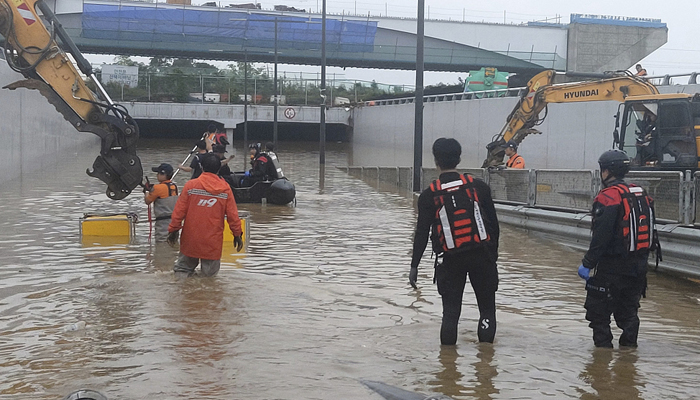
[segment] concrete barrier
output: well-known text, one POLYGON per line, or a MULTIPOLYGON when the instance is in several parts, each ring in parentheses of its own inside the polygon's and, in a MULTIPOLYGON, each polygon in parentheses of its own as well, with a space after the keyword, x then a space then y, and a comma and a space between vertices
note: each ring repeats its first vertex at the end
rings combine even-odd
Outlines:
MULTIPOLYGON (((472 169, 463 170, 490 183, 500 222, 543 235, 556 242, 585 251, 590 243, 591 217, 587 211, 600 187, 600 182, 597 171, 587 170, 493 170, 472 169)), ((658 196, 657 205, 670 220, 662 218, 666 223, 657 225, 664 259, 657 268, 661 271, 687 277, 700 278, 700 229, 692 225, 694 221, 680 211, 691 207, 695 216, 698 204, 693 202, 700 192, 700 172, 694 175, 670 172, 633 172, 629 178, 658 196), (694 192, 691 197, 688 191, 694 192)), ((401 177, 402 168, 393 167, 345 167, 346 172, 374 185, 380 182, 395 183, 398 187, 410 190, 411 168, 403 169, 404 182, 401 177)), ((437 169, 422 169, 423 188, 438 176, 437 169)), ((651 256, 652 269, 656 267, 651 256)))
MULTIPOLYGON (((79 132, 69 123, 63 117, 38 91, 23 89, 14 90, 0 89, 0 102, 3 114, 0 120, 0 139, 3 143, 0 147, 0 168, 3 172, 0 176, 0 182, 8 181, 36 171, 47 171, 60 159, 67 156, 74 157, 80 154, 85 154, 88 167, 99 152, 99 139, 95 134, 79 132)), ((10 70, 5 61, 0 59, 0 87, 24 79, 22 75, 10 70)), ((84 170, 75 173, 84 175, 84 170)))
MULTIPOLYGON (((497 204, 496 208, 500 222, 518 227, 542 235, 553 241, 585 251, 588 247, 591 235, 590 231, 591 221, 590 215, 582 213, 573 213, 502 204, 497 204)), ((685 227, 673 224, 657 225, 663 255, 663 259, 658 266, 659 271, 685 277, 700 278, 700 263, 697 258, 700 253, 700 230, 690 227, 685 227)), ((650 255, 650 269, 656 269, 655 254, 650 255)))

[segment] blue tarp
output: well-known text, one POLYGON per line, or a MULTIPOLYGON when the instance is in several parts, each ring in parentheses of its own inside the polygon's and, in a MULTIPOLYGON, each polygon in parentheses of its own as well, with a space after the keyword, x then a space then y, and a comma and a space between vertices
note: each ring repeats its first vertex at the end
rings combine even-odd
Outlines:
MULTIPOLYGON (((217 43, 238 44, 247 48, 273 48, 275 33, 274 15, 223 10, 202 10, 196 9, 113 5, 84 3, 82 19, 82 37, 100 39, 152 41, 182 43, 217 43)), ((332 50, 359 52, 373 52, 374 42, 378 23, 370 21, 344 20, 327 18, 326 29, 327 47, 332 50)), ((321 19, 280 15, 277 24, 278 45, 279 49, 290 48, 304 50, 319 49, 321 42, 321 19)))

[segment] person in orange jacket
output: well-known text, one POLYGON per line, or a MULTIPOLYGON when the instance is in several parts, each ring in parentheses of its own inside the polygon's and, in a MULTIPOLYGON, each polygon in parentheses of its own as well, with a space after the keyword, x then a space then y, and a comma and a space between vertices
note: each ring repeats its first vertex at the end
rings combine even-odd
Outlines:
POLYGON ((524 158, 517 153, 517 145, 514 141, 510 141, 506 144, 505 153, 509 158, 506 164, 506 168, 525 169, 525 163, 524 158))
POLYGON ((155 217, 155 240, 158 242, 165 242, 169 233, 168 228, 173 210, 175 206, 178 196, 178 188, 171 180, 174 172, 173 167, 169 164, 163 163, 158 166, 152 168, 152 171, 157 173, 158 184, 148 186, 144 188, 144 200, 147 205, 153 204, 155 217))
POLYGON ((174 245, 178 241, 179 232, 182 228, 182 234, 180 238, 180 253, 173 268, 177 278, 192 276, 197 266, 201 262, 202 276, 213 276, 219 271, 222 249, 224 222, 225 216, 234 237, 234 244, 239 252, 243 247, 241 223, 233 194, 228 183, 216 174, 221 165, 219 158, 211 152, 201 156, 200 161, 204 172, 197 179, 189 180, 185 185, 179 197, 174 209, 169 227, 168 243, 174 245))
POLYGON ((640 77, 647 76, 647 71, 640 65, 642 64, 636 64, 635 67, 636 71, 637 71, 634 75, 640 77))

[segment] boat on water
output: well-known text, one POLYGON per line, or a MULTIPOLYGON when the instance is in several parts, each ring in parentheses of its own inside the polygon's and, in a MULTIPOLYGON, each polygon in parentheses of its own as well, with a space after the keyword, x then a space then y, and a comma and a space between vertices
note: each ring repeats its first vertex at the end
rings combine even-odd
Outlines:
POLYGON ((231 186, 235 199, 237 203, 262 203, 263 199, 268 203, 279 205, 285 205, 295 200, 296 194, 295 187, 287 178, 282 178, 271 181, 269 180, 255 182, 252 186, 240 188, 231 186))

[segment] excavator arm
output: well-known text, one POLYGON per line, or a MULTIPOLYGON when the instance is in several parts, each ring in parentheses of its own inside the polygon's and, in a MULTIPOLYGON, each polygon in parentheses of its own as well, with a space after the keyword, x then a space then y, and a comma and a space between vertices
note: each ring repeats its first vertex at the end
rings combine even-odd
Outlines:
POLYGON ((561 103, 599 101, 622 101, 629 96, 655 94, 659 93, 654 85, 644 80, 627 73, 620 73, 616 76, 610 75, 604 78, 590 81, 554 84, 556 72, 552 70, 546 70, 536 75, 528 82, 527 91, 520 99, 508 117, 506 123, 502 129, 487 146, 488 154, 481 168, 493 167, 502 164, 505 144, 510 141, 514 141, 519 144, 529 134, 542 133, 534 128, 543 122, 546 117, 547 104, 552 103, 561 103), (544 109, 545 115, 539 116, 544 109))
POLYGON ((101 140, 100 155, 96 158, 91 169, 87 170, 88 175, 98 178, 107 184, 107 196, 115 200, 124 199, 142 180, 143 172, 140 160, 136 153, 136 146, 139 136, 138 126, 123 107, 114 103, 96 78, 91 65, 82 55, 65 31, 48 5, 42 0, 0 0, 0 33, 4 38, 4 55, 10 67, 27 78, 4 87, 13 90, 21 87, 38 90, 78 131, 95 133, 101 140), (73 56, 81 72, 93 81, 104 100, 100 100, 86 85, 82 77, 60 44, 73 56), (41 11, 49 26, 51 33, 39 17, 37 10, 41 11))

